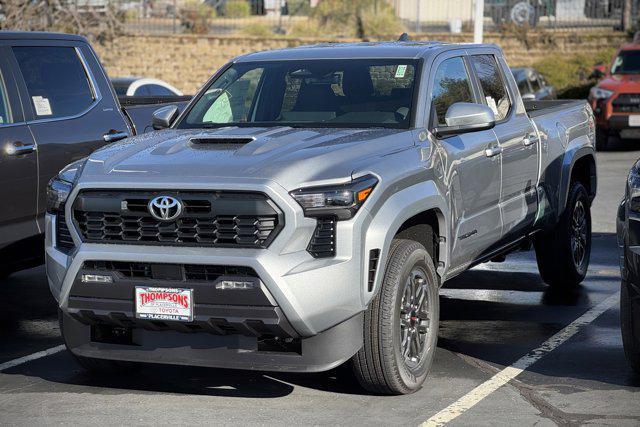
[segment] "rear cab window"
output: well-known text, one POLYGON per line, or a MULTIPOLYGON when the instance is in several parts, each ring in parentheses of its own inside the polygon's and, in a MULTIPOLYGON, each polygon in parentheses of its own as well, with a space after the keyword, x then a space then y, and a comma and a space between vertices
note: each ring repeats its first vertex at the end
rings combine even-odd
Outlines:
POLYGON ((48 46, 42 47, 17 46, 12 48, 27 89, 30 101, 36 119, 51 119, 75 116, 84 112, 96 102, 96 96, 82 61, 75 47, 48 46))
POLYGON ((472 55, 469 57, 474 72, 478 79, 484 102, 493 110, 496 121, 502 121, 508 116, 511 110, 512 104, 506 84, 494 55, 488 54, 482 54, 480 55, 472 55))

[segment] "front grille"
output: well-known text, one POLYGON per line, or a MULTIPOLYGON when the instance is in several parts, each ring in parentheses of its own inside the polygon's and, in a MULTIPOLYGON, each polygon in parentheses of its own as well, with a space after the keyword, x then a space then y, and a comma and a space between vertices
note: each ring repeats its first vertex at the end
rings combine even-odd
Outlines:
POLYGON ((325 258, 335 256, 336 235, 335 231, 336 221, 334 217, 328 217, 324 218, 318 218, 315 230, 311 240, 306 250, 315 258, 325 258))
POLYGON ((266 248, 284 225, 281 211, 265 195, 257 193, 236 193, 214 192, 210 193, 190 192, 142 192, 88 191, 80 194, 74 204, 74 220, 84 241, 94 243, 150 244, 196 246, 266 248), (164 221, 154 218, 148 211, 148 202, 158 195, 170 195, 180 200, 184 207, 180 217, 170 221, 164 221))
MULTIPOLYGON (((176 269, 181 280, 214 282, 221 277, 225 276, 258 278, 257 274, 252 268, 241 266, 198 265, 196 264, 166 264, 176 269)), ((139 279, 159 279, 167 277, 159 276, 155 271, 154 267, 162 264, 134 262, 108 261, 85 261, 83 267, 88 270, 110 272, 117 272, 126 278, 139 279)))
POLYGON ((622 113, 635 113, 640 112, 640 94, 621 94, 612 101, 613 112, 622 113))
POLYGON ((56 240, 55 244, 57 249, 61 250, 63 252, 67 253, 74 248, 74 243, 72 238, 68 227, 66 221, 66 217, 64 211, 64 204, 56 215, 56 240))

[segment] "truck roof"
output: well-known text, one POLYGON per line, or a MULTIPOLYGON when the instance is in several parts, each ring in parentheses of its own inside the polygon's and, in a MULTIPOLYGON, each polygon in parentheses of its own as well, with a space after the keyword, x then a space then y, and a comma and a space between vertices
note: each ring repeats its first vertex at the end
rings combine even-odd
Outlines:
MULTIPOLYGON (((343 43, 323 43, 312 45, 306 45, 290 48, 250 53, 237 58, 236 62, 263 61, 295 59, 299 60, 310 59, 340 59, 363 58, 419 58, 431 51, 436 51, 440 48, 465 45, 432 41, 423 42, 413 41, 396 41, 392 42, 365 42, 343 43)), ((472 45, 476 47, 482 45, 472 45)))
POLYGON ((58 40, 69 41, 84 42, 88 41, 84 37, 77 35, 61 33, 47 32, 18 31, 17 31, 0 31, 0 40, 58 40))
POLYGON ((628 44, 623 44, 620 48, 621 51, 636 50, 640 50, 640 43, 626 43, 628 44))

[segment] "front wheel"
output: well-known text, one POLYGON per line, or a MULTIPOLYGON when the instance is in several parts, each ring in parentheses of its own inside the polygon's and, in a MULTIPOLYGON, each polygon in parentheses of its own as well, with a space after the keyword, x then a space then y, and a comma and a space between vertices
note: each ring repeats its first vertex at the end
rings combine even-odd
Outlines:
POLYGON ((575 181, 571 183, 565 210, 554 228, 550 231, 537 236, 534 243, 538 268, 544 282, 557 289, 569 289, 578 285, 586 276, 589 262, 591 247, 591 223, 590 206, 588 192, 580 182, 575 181))
POLYGON ((626 281, 622 281, 621 285, 620 304, 620 308, 621 330, 625 355, 630 365, 635 371, 640 373, 640 290, 636 288, 626 281))
POLYGON ((439 318, 439 282, 432 259, 422 244, 411 240, 397 239, 392 243, 381 289, 365 313, 364 326, 364 346, 352 359, 354 370, 360 384, 370 392, 384 394, 410 394, 421 388, 431 367, 436 348, 439 318))

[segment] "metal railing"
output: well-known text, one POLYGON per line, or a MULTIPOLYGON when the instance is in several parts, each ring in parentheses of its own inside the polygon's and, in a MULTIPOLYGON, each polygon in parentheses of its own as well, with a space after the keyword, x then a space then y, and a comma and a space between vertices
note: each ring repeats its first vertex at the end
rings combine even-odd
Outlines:
MULTIPOLYGON (((264 37, 286 36, 297 37, 355 37, 366 38, 398 33, 401 29, 418 33, 435 32, 472 32, 474 20, 474 0, 211 0, 59 0, 55 2, 28 0, 14 0, 28 5, 42 3, 41 11, 53 3, 73 17, 91 16, 92 22, 100 23, 108 17, 116 21, 123 32, 129 34, 179 34, 242 35, 264 37)), ((621 30, 626 3, 629 11, 631 25, 635 27, 639 0, 485 0, 483 21, 485 31, 494 31, 510 26, 552 29, 608 28, 621 30)), ((7 28, 7 17, 0 2, 0 28, 7 28)), ((40 17, 41 24, 44 14, 36 13, 34 17, 40 17)), ((29 26, 23 22, 20 27, 29 26)))

